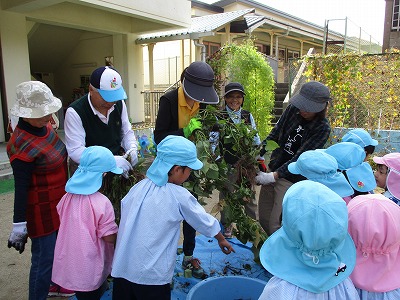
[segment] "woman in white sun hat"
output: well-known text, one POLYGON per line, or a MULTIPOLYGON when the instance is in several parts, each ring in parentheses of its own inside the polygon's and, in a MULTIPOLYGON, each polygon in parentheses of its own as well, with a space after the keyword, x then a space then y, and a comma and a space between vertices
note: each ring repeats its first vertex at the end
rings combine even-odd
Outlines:
POLYGON ((62 105, 61 101, 55 97, 47 85, 38 81, 27 81, 16 86, 16 103, 11 109, 10 114, 20 119, 7 145, 7 152, 13 171, 15 183, 15 190, 13 228, 8 240, 8 248, 14 247, 20 254, 24 251, 27 238, 31 239, 31 248, 32 256, 29 283, 29 299, 46 299, 51 281, 52 266, 57 232, 60 224, 56 206, 65 192, 64 190, 67 179, 67 154, 65 146, 53 129, 49 121, 53 113, 58 111, 62 105))

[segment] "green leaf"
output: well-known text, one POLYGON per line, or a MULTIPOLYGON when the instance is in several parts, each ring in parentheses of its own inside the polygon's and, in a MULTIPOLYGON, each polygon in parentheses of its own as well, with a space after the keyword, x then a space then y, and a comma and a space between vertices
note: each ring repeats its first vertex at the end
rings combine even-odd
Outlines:
POLYGON ((279 146, 275 141, 271 140, 266 140, 266 144, 265 149, 268 151, 272 151, 278 148, 279 148, 279 146))

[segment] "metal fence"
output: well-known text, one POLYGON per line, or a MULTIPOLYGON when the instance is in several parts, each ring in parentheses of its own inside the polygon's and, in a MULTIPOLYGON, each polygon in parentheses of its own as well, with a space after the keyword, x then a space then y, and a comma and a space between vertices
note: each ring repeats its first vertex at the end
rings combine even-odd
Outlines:
POLYGON ((375 39, 349 18, 342 19, 333 19, 325 21, 325 31, 324 29, 325 38, 323 48, 325 54, 334 54, 354 52, 355 53, 382 53, 382 47, 380 42, 375 39))
POLYGON ((145 118, 144 123, 148 124, 145 126, 154 128, 159 106, 159 101, 160 97, 168 91, 175 88, 179 87, 180 81, 178 81, 173 84, 167 88, 154 90, 155 91, 146 90, 142 92, 144 100, 144 108, 145 118))

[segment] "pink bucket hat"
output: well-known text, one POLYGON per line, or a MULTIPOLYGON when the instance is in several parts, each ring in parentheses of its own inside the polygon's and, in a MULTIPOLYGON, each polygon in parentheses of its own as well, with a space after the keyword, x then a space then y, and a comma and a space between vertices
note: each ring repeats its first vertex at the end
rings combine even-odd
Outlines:
POLYGON ((386 185, 388 190, 392 195, 398 199, 400 199, 400 153, 390 153, 388 154, 387 154, 382 157, 376 157, 378 156, 373 157, 373 161, 378 164, 381 164, 386 166, 389 168, 389 172, 386 179, 386 185))
POLYGON ((371 292, 388 292, 400 288, 399 272, 400 268, 400 207, 392 201, 380 194, 369 194, 354 197, 348 204, 348 209, 349 219, 348 224, 349 232, 356 246, 356 265, 350 277, 357 288, 371 292))

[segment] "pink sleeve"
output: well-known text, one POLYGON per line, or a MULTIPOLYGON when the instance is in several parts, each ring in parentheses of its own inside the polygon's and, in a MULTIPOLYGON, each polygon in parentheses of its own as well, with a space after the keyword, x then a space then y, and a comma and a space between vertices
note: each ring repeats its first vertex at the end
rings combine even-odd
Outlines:
POLYGON ((97 234, 98 238, 101 238, 118 232, 118 227, 115 221, 115 216, 113 207, 109 199, 105 197, 104 196, 105 200, 101 205, 96 205, 97 210, 96 214, 97 224, 97 234))

